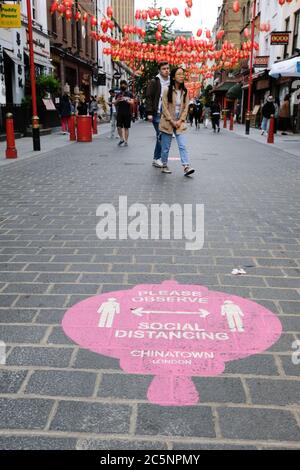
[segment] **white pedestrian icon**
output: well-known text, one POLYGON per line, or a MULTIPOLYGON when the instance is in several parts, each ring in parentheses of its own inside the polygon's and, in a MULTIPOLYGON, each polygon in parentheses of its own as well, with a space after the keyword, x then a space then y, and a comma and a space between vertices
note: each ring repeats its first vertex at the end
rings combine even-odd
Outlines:
POLYGON ((226 316, 230 330, 233 332, 244 332, 244 327, 242 317, 244 317, 244 314, 240 307, 230 300, 225 300, 221 310, 221 314, 222 316, 226 316))
POLYGON ((106 302, 102 303, 97 311, 100 315, 100 318, 99 322, 98 327, 103 328, 110 328, 112 327, 115 315, 120 313, 120 305, 116 300, 115 298, 109 298, 106 302))

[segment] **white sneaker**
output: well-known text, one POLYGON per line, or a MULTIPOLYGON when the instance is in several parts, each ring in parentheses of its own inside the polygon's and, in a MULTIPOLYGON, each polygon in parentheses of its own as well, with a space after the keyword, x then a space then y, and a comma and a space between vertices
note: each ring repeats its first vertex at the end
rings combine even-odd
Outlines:
POLYGON ((152 165, 155 167, 160 168, 162 168, 163 164, 161 160, 162 159, 153 159, 152 165))

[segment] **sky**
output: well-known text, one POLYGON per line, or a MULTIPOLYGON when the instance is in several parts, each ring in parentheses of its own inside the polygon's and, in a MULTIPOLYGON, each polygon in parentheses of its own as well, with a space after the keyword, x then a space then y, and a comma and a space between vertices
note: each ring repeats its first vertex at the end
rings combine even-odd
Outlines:
MULTIPOLYGON (((217 17, 217 8, 222 4, 222 0, 193 0, 192 16, 190 18, 186 18, 184 12, 186 5, 185 0, 157 0, 157 7, 177 7, 181 13, 177 18, 172 15, 172 19, 176 18, 174 25, 175 29, 188 30, 192 30, 194 34, 196 33, 199 28, 206 29, 204 28, 212 29, 217 17)), ((153 0, 135 0, 135 9, 146 9, 153 6, 153 0)))

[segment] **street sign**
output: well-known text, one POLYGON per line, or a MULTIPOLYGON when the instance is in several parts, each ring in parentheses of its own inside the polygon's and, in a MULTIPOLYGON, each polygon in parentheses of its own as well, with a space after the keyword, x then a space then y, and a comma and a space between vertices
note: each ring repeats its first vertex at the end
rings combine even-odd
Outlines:
POLYGON ((113 75, 114 78, 118 80, 118 79, 122 78, 120 77, 122 76, 120 72, 115 72, 113 75))
POLYGON ((0 4, 0 28, 21 28, 21 8, 20 4, 0 4))
POLYGON ((271 35, 271 45, 288 45, 289 43, 289 32, 272 32, 271 35))
POLYGON ((266 350, 278 340, 281 334, 282 326, 277 316, 262 306, 252 301, 222 292, 209 291, 207 287, 196 285, 181 285, 174 281, 166 281, 159 285, 137 285, 133 289, 106 293, 89 298, 75 305, 68 310, 63 318, 62 325, 65 334, 82 347, 103 355, 120 359, 120 368, 128 374, 154 375, 154 379, 149 387, 147 397, 150 402, 164 406, 186 406, 198 403, 199 395, 191 379, 194 376, 212 377, 224 373, 226 362, 248 357, 266 350))
POLYGON ((98 83, 97 81, 98 86, 106 86, 106 74, 104 73, 100 74, 98 76, 98 83))

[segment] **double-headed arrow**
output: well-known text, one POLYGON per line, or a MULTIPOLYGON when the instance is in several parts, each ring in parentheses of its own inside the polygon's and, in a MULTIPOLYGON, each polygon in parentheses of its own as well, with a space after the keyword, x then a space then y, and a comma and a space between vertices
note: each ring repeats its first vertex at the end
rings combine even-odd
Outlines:
POLYGON ((190 315, 196 315, 202 318, 204 318, 211 314, 206 310, 202 309, 198 309, 200 310, 194 312, 186 311, 164 311, 146 310, 142 307, 138 308, 131 308, 132 313, 137 316, 142 316, 145 314, 169 314, 190 315))

